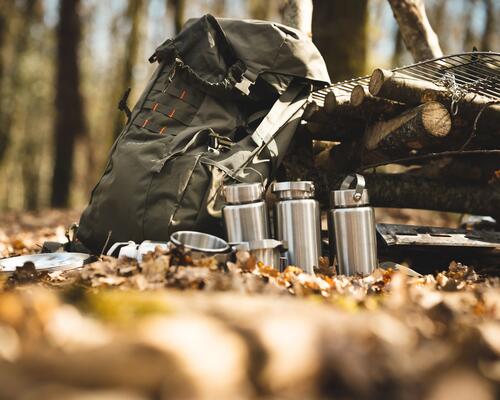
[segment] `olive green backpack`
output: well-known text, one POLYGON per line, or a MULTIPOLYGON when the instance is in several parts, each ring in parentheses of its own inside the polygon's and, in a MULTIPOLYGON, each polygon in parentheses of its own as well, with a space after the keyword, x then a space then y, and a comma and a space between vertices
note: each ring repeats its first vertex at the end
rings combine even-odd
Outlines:
POLYGON ((129 116, 129 120, 113 146, 103 175, 93 190, 89 204, 81 217, 77 237, 90 250, 97 252, 117 241, 168 240, 171 233, 178 230, 195 230, 224 236, 221 218, 221 189, 223 182, 269 182, 282 159, 298 124, 311 89, 325 85, 330 81, 324 62, 312 41, 299 31, 276 23, 250 20, 220 19, 207 15, 195 20, 190 20, 175 39, 165 41, 149 60, 159 64, 149 83, 129 116))

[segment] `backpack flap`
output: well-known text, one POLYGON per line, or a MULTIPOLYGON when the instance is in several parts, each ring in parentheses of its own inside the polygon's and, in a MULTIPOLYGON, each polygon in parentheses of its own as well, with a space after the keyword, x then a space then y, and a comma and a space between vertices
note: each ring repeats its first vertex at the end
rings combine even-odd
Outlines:
POLYGON ((187 23, 184 28, 175 39, 166 41, 156 49, 155 53, 150 57, 149 62, 177 62, 177 68, 184 71, 190 83, 211 94, 222 96, 233 95, 242 96, 247 90, 247 85, 243 83, 240 87, 241 82, 249 82, 243 76, 247 68, 245 62, 236 55, 232 46, 218 22, 212 15, 208 14, 192 23, 187 23))

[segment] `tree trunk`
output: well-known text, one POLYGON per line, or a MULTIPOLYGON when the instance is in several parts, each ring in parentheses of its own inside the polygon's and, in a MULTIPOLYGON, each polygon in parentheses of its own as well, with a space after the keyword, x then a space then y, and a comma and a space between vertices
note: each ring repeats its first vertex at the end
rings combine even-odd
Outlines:
MULTIPOLYGON (((27 112, 24 124, 22 146, 22 152, 21 169, 24 191, 24 207, 26 210, 33 211, 38 209, 39 201, 41 152, 40 151, 40 139, 31 137, 31 133, 36 130, 36 126, 34 126, 33 120, 29 118, 29 112, 27 112)), ((25 104, 27 104, 30 110, 35 109, 37 105, 37 98, 33 98, 33 96, 28 95, 25 104)))
POLYGON ((483 51, 493 51, 498 50, 495 41, 496 19, 498 16, 495 11, 495 7, 492 0, 483 0, 485 8, 486 21, 484 26, 484 30, 482 36, 480 49, 483 51))
MULTIPOLYGON (((0 162, 1 162, 9 145, 14 112, 17 102, 17 97, 15 93, 20 83, 21 75, 21 60, 25 53, 27 48, 30 31, 31 26, 36 13, 36 8, 38 0, 26 0, 18 11, 22 15, 23 21, 22 26, 10 34, 13 36, 15 53, 10 64, 3 66, 0 76, 2 80, 0 84, 2 88, 2 95, 0 101, 0 162)), ((9 16, 7 13, 12 12, 13 5, 9 3, 2 5, 2 12, 3 18, 1 30, 3 30, 3 35, 7 34, 7 20, 9 16)))
MULTIPOLYGON (((10 2, 1 3, 2 7, 0 10, 0 99, 4 99, 5 94, 3 91, 5 83, 4 72, 4 48, 5 38, 8 32, 8 27, 10 8, 10 2)), ((4 154, 8 145, 9 137, 9 132, 3 125, 0 129, 0 164, 4 154)), ((0 122, 2 122, 2 118, 1 111, 0 109, 0 122)))
POLYGON ((420 61, 439 57, 443 55, 438 39, 429 22, 426 14, 423 0, 389 0, 394 15, 398 23, 405 45, 412 55, 415 61, 420 61))
POLYGON ((477 36, 476 36, 473 24, 473 19, 475 15, 474 11, 477 1, 475 0, 469 0, 467 5, 463 13, 463 24, 465 31, 463 37, 463 46, 464 51, 471 51, 477 44, 477 36))
POLYGON ((265 0, 249 0, 248 3, 250 18, 260 20, 268 20, 270 8, 268 2, 265 0))
POLYGON ((312 0, 285 0, 284 5, 281 10, 283 24, 297 29, 305 33, 310 37, 312 36, 312 27, 311 29, 312 21, 313 7, 312 0))
POLYGON ((313 36, 313 41, 320 51, 324 58, 332 81, 340 81, 366 74, 367 54, 367 33, 368 11, 368 0, 313 0, 312 30, 313 36))
POLYGON ((217 17, 224 17, 224 16, 226 13, 226 0, 216 0, 212 2, 213 15, 217 17))
MULTIPOLYGON (((133 70, 137 60, 139 51, 140 29, 144 0, 132 0, 134 1, 129 1, 126 16, 127 23, 130 24, 130 30, 126 42, 126 50, 124 56, 124 65, 121 77, 121 84, 119 89, 122 93, 133 85, 133 70)), ((125 121, 125 117, 123 112, 117 112, 114 125, 114 140, 118 137, 123 128, 125 121)))
MULTIPOLYGON (((180 32, 185 21, 185 8, 186 4, 185 0, 167 0, 167 9, 170 9, 173 13, 173 17, 175 29, 176 34, 180 32)), ((142 4, 142 0, 137 0, 140 1, 142 4)))
POLYGON ((60 2, 59 21, 57 28, 57 54, 56 91, 55 106, 56 110, 55 133, 55 157, 52 184, 52 191, 51 206, 56 207, 68 207, 70 186, 72 175, 75 137, 85 129, 82 99, 79 89, 80 82, 78 60, 78 49, 80 41, 80 19, 78 13, 79 0, 60 2))

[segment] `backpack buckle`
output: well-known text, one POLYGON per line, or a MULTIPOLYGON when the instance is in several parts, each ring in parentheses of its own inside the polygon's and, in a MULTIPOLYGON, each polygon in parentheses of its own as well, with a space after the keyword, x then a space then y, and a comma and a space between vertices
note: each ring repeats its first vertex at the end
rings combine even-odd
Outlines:
POLYGON ((232 140, 226 137, 220 135, 212 131, 209 135, 208 151, 212 153, 219 154, 221 150, 222 151, 226 151, 230 149, 233 144, 232 140))
POLYGON ((250 93, 250 88, 254 83, 254 82, 244 76, 243 75, 241 81, 236 83, 234 86, 237 89, 241 92, 246 95, 249 95, 250 93))

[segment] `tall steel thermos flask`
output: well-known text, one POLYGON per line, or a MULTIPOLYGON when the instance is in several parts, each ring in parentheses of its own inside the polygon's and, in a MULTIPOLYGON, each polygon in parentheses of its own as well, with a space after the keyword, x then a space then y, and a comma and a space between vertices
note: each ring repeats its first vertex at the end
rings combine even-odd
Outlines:
POLYGON ((277 182, 273 184, 272 191, 278 194, 279 200, 276 204, 274 210, 275 230, 276 238, 282 241, 286 241, 288 245, 287 260, 288 264, 300 267, 306 272, 310 273, 314 272, 313 267, 319 265, 319 259, 321 251, 320 210, 319 203, 313 198, 314 194, 314 186, 312 182, 308 181, 298 181, 294 182, 277 182))
POLYGON ((243 183, 224 186, 223 192, 225 200, 225 204, 222 211, 227 235, 228 243, 231 244, 261 240, 270 238, 270 234, 267 207, 263 199, 264 190, 261 183, 243 183))
MULTIPOLYGON (((364 177, 358 174, 346 176, 339 189, 331 192, 330 199, 332 209, 329 212, 329 230, 334 232, 335 240, 335 248, 331 248, 331 254, 336 252, 340 273, 345 275, 370 274, 377 265, 377 253, 375 221, 373 208, 369 206, 369 199, 364 177), (355 189, 350 189, 351 185, 356 180, 355 189)), ((330 237, 332 242, 332 234, 330 237)))

